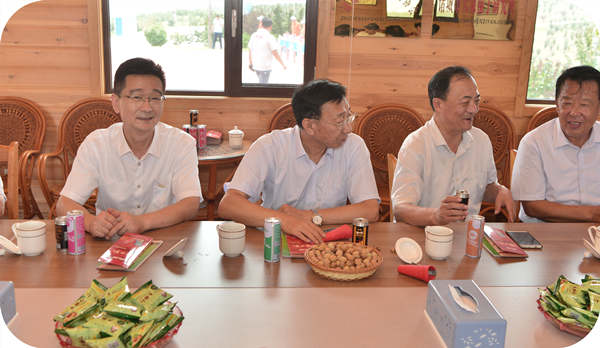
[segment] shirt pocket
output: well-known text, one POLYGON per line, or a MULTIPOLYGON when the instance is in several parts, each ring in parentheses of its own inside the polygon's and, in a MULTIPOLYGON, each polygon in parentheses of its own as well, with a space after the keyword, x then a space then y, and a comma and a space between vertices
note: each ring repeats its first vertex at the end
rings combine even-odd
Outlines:
POLYGON ((166 207, 172 203, 170 182, 166 181, 161 182, 157 181, 153 181, 152 186, 152 195, 150 198, 150 203, 146 212, 151 212, 156 211, 162 209, 166 207))

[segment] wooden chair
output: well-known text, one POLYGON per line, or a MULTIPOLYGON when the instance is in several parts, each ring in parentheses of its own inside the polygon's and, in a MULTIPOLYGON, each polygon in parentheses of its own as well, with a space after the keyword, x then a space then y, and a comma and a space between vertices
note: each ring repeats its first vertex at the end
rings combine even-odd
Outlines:
POLYGON ((293 112, 291 103, 287 103, 276 110, 272 117, 268 127, 267 132, 271 132, 272 130, 279 129, 283 129, 296 126, 296 120, 293 112))
POLYGON ((425 123, 420 115, 415 111, 406 106, 398 104, 383 104, 371 108, 364 113, 360 118, 355 132, 363 138, 370 152, 371 160, 379 193, 381 199, 380 212, 380 220, 383 221, 387 220, 390 213, 390 202, 389 179, 387 161, 387 154, 397 154, 406 136, 421 127, 425 123))
MULTIPOLYGON (((97 129, 106 128, 115 123, 121 121, 120 116, 114 111, 110 100, 98 98, 88 98, 80 101, 70 107, 63 116, 60 122, 58 130, 58 141, 57 146, 54 152, 41 155, 39 161, 38 170, 38 174, 42 191, 50 209, 50 217, 54 217, 55 206, 65 181, 71 169, 72 163, 78 148, 88 134, 97 129), (48 181, 48 160, 54 158, 58 159, 61 163, 63 183, 58 187, 51 187, 48 181)), ((95 211, 94 203, 96 197, 91 197, 86 204, 86 208, 92 212, 95 211)))
POLYGON ((544 123, 558 116, 557 111, 555 106, 551 106, 553 107, 548 107, 540 110, 534 114, 528 122, 527 131, 528 132, 534 129, 544 123))
POLYGON ((397 160, 396 155, 388 153, 387 156, 388 178, 388 191, 390 194, 389 220, 389 221, 394 223, 394 215, 392 207, 391 199, 391 195, 393 184, 394 174, 397 163, 397 160))
MULTIPOLYGON (((489 136, 493 149, 493 154, 499 183, 504 185, 510 188, 511 172, 511 152, 514 148, 515 140, 515 133, 513 125, 509 118, 501 111, 490 106, 480 106, 479 111, 474 120, 473 125, 482 130, 489 136)), ((494 205, 483 201, 480 214, 486 216, 486 220, 491 221, 496 220, 493 215, 494 205)), ((503 210, 503 214, 508 219, 508 213, 503 210)))
POLYGON ((6 198, 7 197, 5 206, 6 214, 9 219, 18 219, 19 217, 19 172, 20 168, 19 163, 19 143, 13 140, 8 146, 0 145, 0 162, 7 164, 8 171, 7 176, 8 180, 4 181, 4 186, 7 190, 6 198))
POLYGON ((44 218, 33 195, 31 188, 31 180, 36 158, 39 156, 44 139, 46 123, 44 113, 38 105, 28 99, 10 96, 0 96, 0 144, 5 145, 9 145, 14 141, 18 142, 19 150, 21 154, 19 160, 19 184, 23 207, 23 212, 24 218, 29 219, 36 216, 44 218))

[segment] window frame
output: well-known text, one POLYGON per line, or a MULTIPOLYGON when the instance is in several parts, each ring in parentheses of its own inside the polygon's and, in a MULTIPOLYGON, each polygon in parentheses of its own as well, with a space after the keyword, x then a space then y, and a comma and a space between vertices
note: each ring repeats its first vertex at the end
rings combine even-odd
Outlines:
MULTIPOLYGON (((290 84, 270 84, 266 85, 242 83, 242 49, 243 27, 243 0, 224 0, 224 31, 223 35, 224 47, 224 91, 201 91, 167 90, 165 95, 194 96, 257 97, 269 97, 280 98, 291 97, 298 85, 290 84), (232 14, 236 10, 236 28, 235 37, 232 36, 232 14)), ((314 78, 316 66, 318 21, 318 0, 306 0, 304 72, 303 84, 314 78)), ((110 27, 110 15, 109 0, 101 0, 102 38, 103 53, 102 54, 104 83, 104 93, 113 94, 113 82, 111 58, 110 27)))

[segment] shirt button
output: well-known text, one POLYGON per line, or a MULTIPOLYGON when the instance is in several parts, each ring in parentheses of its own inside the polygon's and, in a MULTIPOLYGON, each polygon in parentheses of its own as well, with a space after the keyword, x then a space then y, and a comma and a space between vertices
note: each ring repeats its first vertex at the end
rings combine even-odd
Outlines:
POLYGON ((138 210, 140 207, 139 203, 137 206, 138 210))
POLYGON ((138 162, 137 165, 140 166, 141 166, 141 162, 138 162))
POLYGON ((137 185, 138 190, 140 187, 141 189, 141 185, 137 185))

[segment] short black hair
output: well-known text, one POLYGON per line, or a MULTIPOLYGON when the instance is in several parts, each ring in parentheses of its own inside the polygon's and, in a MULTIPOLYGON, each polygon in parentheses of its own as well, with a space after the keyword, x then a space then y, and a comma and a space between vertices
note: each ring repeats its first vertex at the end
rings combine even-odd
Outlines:
POLYGON ((345 99, 346 93, 346 88, 342 85, 336 82, 328 80, 313 80, 295 90, 292 99, 292 107, 298 126, 302 129, 302 122, 304 118, 316 119, 320 119, 321 115, 321 108, 325 103, 332 102, 338 103, 345 99))
POLYGON ((264 17, 261 22, 262 22, 262 26, 265 28, 271 27, 273 25, 273 21, 270 18, 264 17))
POLYGON ((164 93, 166 86, 165 74, 161 66, 155 63, 151 59, 137 57, 128 60, 122 63, 118 68, 115 74, 114 83, 114 93, 120 96, 125 86, 125 80, 128 75, 152 75, 157 77, 161 80, 163 92, 164 93))
POLYGON ((446 99, 451 79, 455 76, 463 76, 473 78, 471 72, 466 68, 462 66, 451 66, 443 69, 437 72, 430 80, 428 86, 428 93, 429 97, 430 105, 434 111, 433 102, 433 98, 438 98, 444 100, 446 99))
POLYGON ((576 81, 580 86, 585 81, 595 81, 598 87, 598 97, 600 100, 600 71, 591 66, 582 65, 569 68, 563 71, 556 81, 555 94, 556 101, 558 101, 559 95, 562 88, 566 80, 576 81))

